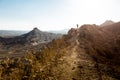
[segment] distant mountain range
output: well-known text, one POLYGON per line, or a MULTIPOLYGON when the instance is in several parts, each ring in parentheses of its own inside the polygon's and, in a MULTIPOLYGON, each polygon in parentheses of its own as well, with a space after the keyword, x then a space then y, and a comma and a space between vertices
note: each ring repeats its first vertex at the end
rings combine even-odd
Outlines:
POLYGON ((61 34, 68 34, 66 33, 70 30, 68 29, 64 29, 62 30, 58 30, 54 31, 56 30, 52 31, 48 31, 48 32, 61 34))
MULTIPOLYGON (((16 30, 18 31, 12 30, 0 30, 0 36, 3 37, 8 37, 19 36, 28 32, 30 31, 22 31, 16 30)), ((46 31, 46 32, 58 34, 67 34, 67 33, 69 29, 64 29, 62 30, 58 30, 54 31, 56 30, 52 31, 46 31)))
POLYGON ((3 37, 8 37, 19 36, 28 32, 29 31, 21 31, 9 30, 0 30, 0 36, 3 37))

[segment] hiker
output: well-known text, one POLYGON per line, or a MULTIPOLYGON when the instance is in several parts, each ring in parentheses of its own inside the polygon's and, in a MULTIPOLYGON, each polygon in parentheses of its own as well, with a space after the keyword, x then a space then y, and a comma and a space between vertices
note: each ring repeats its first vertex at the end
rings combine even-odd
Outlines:
POLYGON ((77 23, 77 29, 79 25, 77 23))

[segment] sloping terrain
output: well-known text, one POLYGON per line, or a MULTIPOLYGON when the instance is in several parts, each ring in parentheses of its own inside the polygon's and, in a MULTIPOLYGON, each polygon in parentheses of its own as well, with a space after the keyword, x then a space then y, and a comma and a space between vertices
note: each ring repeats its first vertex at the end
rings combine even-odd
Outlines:
POLYGON ((104 27, 102 26, 108 26, 113 24, 116 23, 111 20, 106 20, 105 22, 100 25, 100 26, 104 27))
POLYGON ((119 35, 120 33, 119 29, 120 31, 120 22, 118 22, 107 26, 103 26, 103 28, 110 31, 115 34, 119 35))
MULTIPOLYGON (((1 79, 7 80, 10 79, 15 79, 22 80, 20 79, 29 80, 120 80, 120 41, 119 32, 116 34, 113 33, 117 31, 112 31, 108 29, 105 29, 105 27, 101 27, 96 25, 82 25, 81 27, 77 29, 73 28, 69 31, 67 35, 63 35, 61 39, 54 40, 46 45, 41 51, 35 52, 28 51, 26 56, 21 59, 6 59, 2 62, 1 63, 1 69, 0 67, 1 73, 1 79)), ((115 26, 112 26, 108 28, 113 28, 118 31, 115 26)))
POLYGON ((1 57, 10 56, 8 57, 12 56, 10 57, 14 56, 17 57, 15 56, 21 57, 19 56, 24 56, 26 51, 30 50, 31 51, 38 51, 46 44, 54 39, 57 39, 61 37, 62 36, 61 34, 57 34, 45 32, 38 30, 40 29, 34 28, 33 30, 25 34, 19 36, 5 37, 0 37, 0 59, 1 57))
POLYGON ((61 35, 59 34, 55 34, 51 33, 43 32, 36 28, 33 29, 33 30, 27 33, 20 36, 13 37, 7 38, 2 38, 1 36, 0 41, 0 42, 6 45, 14 44, 12 45, 17 44, 25 44, 23 45, 28 44, 36 45, 40 43, 44 43, 52 41, 54 39, 60 38, 61 35))
MULTIPOLYGON (((52 42, 50 46, 42 52, 40 54, 45 56, 46 52, 48 54, 49 58, 47 57, 45 57, 45 61, 44 63, 49 63, 51 71, 49 74, 49 75, 52 74, 52 78, 54 78, 60 80, 119 80, 120 78, 120 71, 119 61, 120 51, 118 43, 116 43, 116 41, 119 42, 117 37, 108 30, 104 30, 104 29, 96 25, 84 25, 77 29, 72 29, 67 33, 69 34, 65 36, 60 40, 59 40, 52 42), (52 58, 52 62, 51 60, 52 58)), ((47 66, 45 65, 45 67, 49 67, 47 66)), ((44 58, 42 58, 43 59, 44 61, 44 58)), ((46 76, 48 77, 50 76, 46 76)), ((44 69, 43 70, 44 72, 44 69)))

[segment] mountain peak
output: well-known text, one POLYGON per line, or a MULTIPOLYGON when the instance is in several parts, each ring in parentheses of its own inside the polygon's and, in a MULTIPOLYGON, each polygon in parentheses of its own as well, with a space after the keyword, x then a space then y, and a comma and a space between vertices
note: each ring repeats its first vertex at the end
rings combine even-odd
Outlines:
POLYGON ((26 34, 25 34, 21 36, 25 38, 22 38, 26 40, 23 42, 34 44, 32 45, 36 45, 40 43, 46 43, 52 41, 53 39, 57 39, 57 38, 61 37, 61 36, 54 34, 53 34, 39 30, 37 27, 33 28, 33 30, 26 34))
POLYGON ((36 27, 34 28, 32 29, 34 30, 40 30, 36 27))
POLYGON ((32 31, 41 31, 36 27, 34 28, 33 29, 32 31))
POLYGON ((33 29, 30 33, 31 34, 39 34, 43 31, 40 30, 36 27, 34 28, 33 29))
POLYGON ((110 20, 106 20, 105 22, 100 25, 101 26, 105 26, 110 25, 116 23, 114 21, 110 20))

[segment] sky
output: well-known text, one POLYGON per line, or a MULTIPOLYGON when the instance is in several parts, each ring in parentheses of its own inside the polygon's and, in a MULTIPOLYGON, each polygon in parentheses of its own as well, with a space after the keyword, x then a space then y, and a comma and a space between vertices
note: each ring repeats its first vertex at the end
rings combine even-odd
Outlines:
POLYGON ((35 27, 37 27, 41 30, 45 31, 54 30, 59 30, 66 29, 74 27, 76 27, 76 24, 82 25, 85 24, 100 24, 107 20, 112 20, 116 22, 120 21, 120 0, 0 0, 0 30, 31 30, 35 27))

